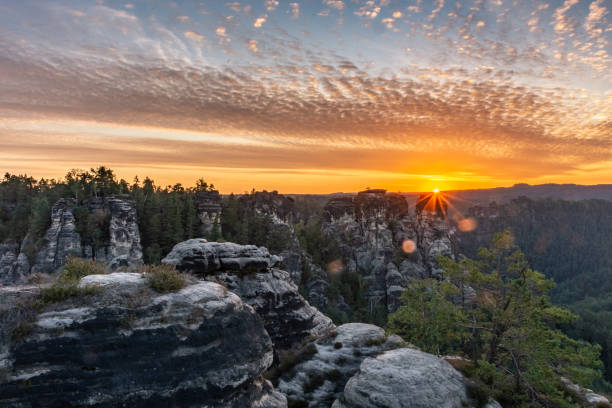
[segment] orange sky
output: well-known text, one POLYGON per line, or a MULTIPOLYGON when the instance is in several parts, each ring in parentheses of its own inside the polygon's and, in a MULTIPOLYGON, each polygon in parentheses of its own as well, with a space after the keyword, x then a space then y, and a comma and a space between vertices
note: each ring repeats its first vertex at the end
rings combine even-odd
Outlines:
POLYGON ((261 1, 225 2, 176 1, 150 8, 147 2, 124 3, 107 0, 42 2, 9 0, 0 3, 0 171, 43 177, 62 177, 69 169, 108 166, 125 179, 149 176, 159 184, 192 184, 202 176, 225 193, 264 189, 293 193, 327 193, 377 187, 395 191, 422 191, 510 186, 516 183, 612 183, 612 18, 605 0, 552 0, 545 3, 504 0, 419 1, 409 7, 405 1, 381 0, 266 2, 261 1))

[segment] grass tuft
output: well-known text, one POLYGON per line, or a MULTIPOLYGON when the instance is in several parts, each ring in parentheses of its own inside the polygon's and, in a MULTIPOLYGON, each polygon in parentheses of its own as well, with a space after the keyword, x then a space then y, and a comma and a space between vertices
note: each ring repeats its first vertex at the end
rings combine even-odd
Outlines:
POLYGON ((186 279, 184 274, 177 270, 173 266, 165 265, 159 265, 155 266, 145 266, 143 271, 146 278, 148 279, 149 285, 152 289, 160 293, 166 293, 182 289, 186 284, 186 279))

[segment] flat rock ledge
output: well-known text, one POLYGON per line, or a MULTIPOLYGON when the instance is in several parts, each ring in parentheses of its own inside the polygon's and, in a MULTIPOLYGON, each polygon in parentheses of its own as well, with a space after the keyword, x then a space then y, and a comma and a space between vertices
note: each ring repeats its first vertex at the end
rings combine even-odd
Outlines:
POLYGON ((222 271, 240 271, 248 273, 260 272, 281 263, 281 258, 270 254, 266 248, 253 245, 241 245, 229 242, 210 242, 202 238, 195 238, 176 244, 171 251, 161 262, 168 265, 172 265, 183 271, 204 275, 222 271))

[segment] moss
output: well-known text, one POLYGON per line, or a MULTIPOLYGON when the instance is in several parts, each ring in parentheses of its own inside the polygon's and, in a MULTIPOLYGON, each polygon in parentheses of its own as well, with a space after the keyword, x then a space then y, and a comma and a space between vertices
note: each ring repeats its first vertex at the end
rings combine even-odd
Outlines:
POLYGON ((148 281, 150 287, 160 293, 166 293, 182 289, 186 283, 185 275, 177 270, 173 266, 165 265, 159 265, 155 266, 146 266, 144 270, 144 274, 148 281))

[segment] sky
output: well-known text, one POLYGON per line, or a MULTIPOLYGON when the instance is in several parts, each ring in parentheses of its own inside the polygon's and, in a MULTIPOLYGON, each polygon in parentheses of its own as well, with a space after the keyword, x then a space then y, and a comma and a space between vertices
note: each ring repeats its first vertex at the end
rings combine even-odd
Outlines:
POLYGON ((225 193, 265 189, 289 193, 322 193, 358 191, 368 187, 400 191, 482 188, 519 183, 612 183, 612 0, 413 0, 295 0, 220 1, 2 0, 0 4, 0 171, 43 177, 61 177, 70 169, 107 165, 125 179, 148 176, 161 185, 180 183, 190 186, 201 176, 225 193))

